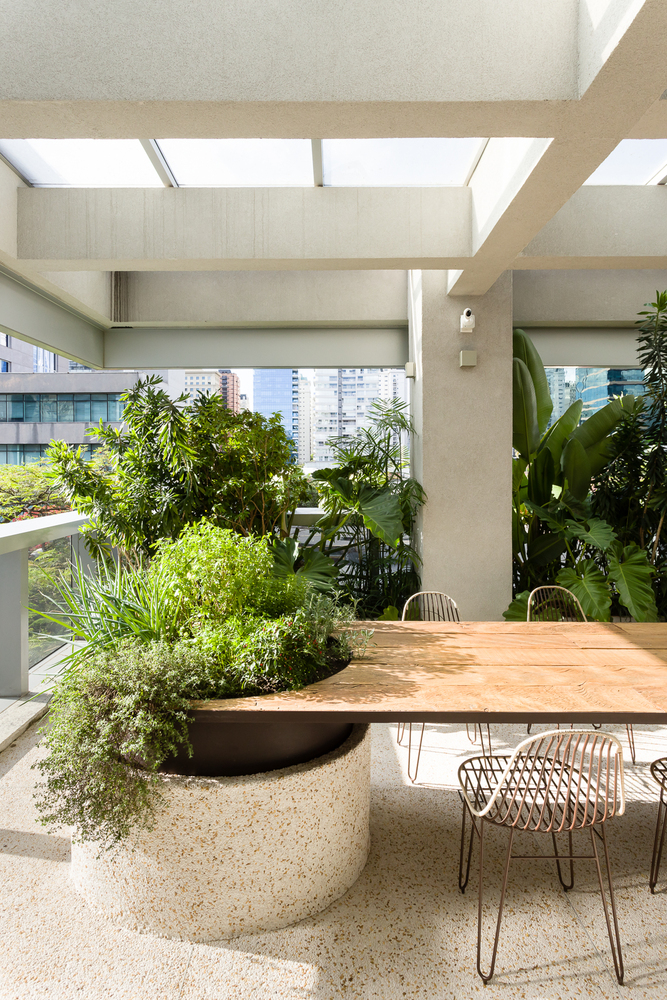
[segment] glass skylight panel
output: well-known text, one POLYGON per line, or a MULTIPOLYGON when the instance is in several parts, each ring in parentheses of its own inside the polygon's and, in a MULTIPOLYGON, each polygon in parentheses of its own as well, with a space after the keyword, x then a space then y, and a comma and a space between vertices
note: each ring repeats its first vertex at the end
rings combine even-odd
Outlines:
POLYGON ((8 140, 0 140, 0 153, 15 166, 20 173, 35 186, 92 187, 161 187, 162 183, 139 140, 51 139, 8 140))
POLYGON ((311 140, 307 139, 159 139, 158 144, 179 186, 212 187, 286 187, 314 186, 311 140))
POLYGON ((336 139, 323 141, 323 163, 324 183, 328 186, 368 186, 391 187, 422 186, 461 186, 465 184, 486 140, 478 138, 390 138, 386 139, 336 139))
POLYGON ((641 139, 639 140, 623 140, 587 180, 584 184, 591 185, 641 185, 661 180, 660 171, 667 173, 667 139, 641 139))

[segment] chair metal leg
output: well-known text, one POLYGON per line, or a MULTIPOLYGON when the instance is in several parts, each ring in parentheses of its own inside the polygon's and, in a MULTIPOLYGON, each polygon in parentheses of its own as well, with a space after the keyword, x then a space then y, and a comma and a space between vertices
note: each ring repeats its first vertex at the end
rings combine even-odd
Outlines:
POLYGON ((413 784, 417 778, 425 726, 424 722, 421 725, 421 730, 414 774, 414 778, 412 775, 411 770, 412 738, 412 723, 409 723, 408 750, 408 776, 413 784))
POLYGON ((626 729, 628 741, 632 763, 635 764, 636 762, 636 754, 634 732, 632 724, 626 724, 626 729))
POLYGON ((655 887, 658 881, 662 855, 667 829, 667 802, 665 798, 665 790, 661 789, 653 848, 649 882, 651 894, 655 893, 655 887))
POLYGON ((466 820, 468 809, 465 801, 461 792, 458 793, 461 800, 463 809, 462 814, 462 822, 459 865, 459 890, 464 893, 468 883, 470 872, 472 850, 475 831, 475 823, 471 816, 471 825, 465 874, 465 879, 463 874, 466 820))
POLYGON ((570 879, 567 885, 562 876, 560 861, 556 837, 556 834, 552 832, 552 838, 558 876, 561 885, 566 893, 573 888, 574 882, 573 853, 573 842, 572 833, 571 829, 568 833, 569 858, 570 864, 570 879))
POLYGON ((402 745, 402 741, 405 731, 405 723, 399 722, 397 726, 397 744, 402 745))
POLYGON ((601 824, 601 832, 597 834, 594 827, 590 828, 591 838, 606 922, 615 971, 619 985, 623 985, 624 971, 619 930, 617 916, 606 834, 604 824, 601 824), (606 875, 608 884, 611 909, 611 921, 606 895, 596 840, 596 836, 599 836, 602 842, 604 851, 606 875))
POLYGON ((472 736, 470 729, 470 724, 466 722, 466 731, 469 741, 474 744, 477 743, 478 737, 481 747, 483 756, 491 756, 491 742, 490 725, 487 723, 476 723, 472 724, 472 736), (484 746, 484 726, 486 729, 488 749, 484 746))
POLYGON ((509 867, 512 855, 512 848, 515 829, 511 827, 504 870, 496 928, 490 966, 488 973, 483 972, 481 966, 481 948, 483 901, 483 867, 484 821, 482 819, 479 832, 480 847, 479 872, 478 919, 477 958, 477 970, 480 977, 486 985, 491 979, 494 972, 497 953, 502 916, 509 871, 509 867))

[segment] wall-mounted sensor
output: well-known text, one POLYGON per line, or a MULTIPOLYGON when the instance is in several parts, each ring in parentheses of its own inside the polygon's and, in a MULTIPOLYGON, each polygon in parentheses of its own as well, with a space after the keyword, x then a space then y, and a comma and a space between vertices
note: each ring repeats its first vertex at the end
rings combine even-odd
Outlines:
POLYGON ((416 378, 416 363, 413 361, 409 361, 405 363, 405 372, 406 378, 416 378))
POLYGON ((473 350, 461 350, 459 362, 460 367, 471 367, 477 365, 477 352, 473 350))
POLYGON ((470 308, 465 308, 460 318, 460 333, 472 332, 475 328, 475 316, 470 308))

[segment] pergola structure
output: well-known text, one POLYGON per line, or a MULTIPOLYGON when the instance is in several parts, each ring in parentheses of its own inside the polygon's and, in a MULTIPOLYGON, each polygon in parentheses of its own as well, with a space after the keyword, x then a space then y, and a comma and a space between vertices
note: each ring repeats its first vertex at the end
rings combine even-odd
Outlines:
POLYGON ((667 197, 660 168, 634 185, 584 184, 624 139, 667 139, 667 5, 661 0, 441 0, 231 2, 171 0, 141 4, 2 0, 3 64, 0 80, 0 135, 5 139, 139 139, 163 186, 96 188, 37 186, 5 150, 0 174, 0 329, 89 365, 121 368, 214 366, 363 366, 417 363, 411 401, 418 432, 413 447, 414 470, 429 495, 418 529, 425 587, 453 594, 466 619, 497 619, 510 600, 511 329, 516 322, 532 331, 546 364, 634 366, 632 323, 639 307, 667 282, 667 197), (325 185, 328 139, 482 137, 459 186, 325 185), (312 139, 312 183, 289 186, 181 186, 158 137, 176 139, 312 139), (477 317, 473 334, 461 334, 458 319, 465 306, 477 317), (475 367, 459 367, 461 349, 477 351, 475 367))

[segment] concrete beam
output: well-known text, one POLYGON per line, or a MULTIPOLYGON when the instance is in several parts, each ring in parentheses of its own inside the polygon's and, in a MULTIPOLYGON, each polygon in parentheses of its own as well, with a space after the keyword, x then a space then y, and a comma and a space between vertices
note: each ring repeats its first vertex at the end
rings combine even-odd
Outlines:
POLYGON ((200 367, 255 367, 258 363, 269 368, 384 367, 402 367, 408 359, 407 324, 404 328, 384 329, 283 329, 277 330, 255 329, 175 329, 119 328, 106 331, 104 342, 104 367, 109 368, 155 368, 158 363, 161 369, 200 367))
POLYGON ((470 255, 470 191, 464 188, 385 188, 163 189, 26 189, 19 191, 18 212, 19 223, 18 256, 25 265, 37 270, 188 270, 401 268, 412 266, 449 268, 470 255))
POLYGON ((46 297, 30 286, 20 282, 10 275, 0 272, 0 330, 27 342, 54 351, 63 356, 93 367, 103 366, 103 337, 101 329, 94 326, 84 318, 68 310, 61 304, 46 297))
MULTIPOLYGON (((254 3, 178 0, 169 3, 86 0, 67 6, 55 0, 2 0, 3 72, 0 82, 0 113, 5 137, 94 135, 98 137, 257 136, 443 135, 443 124, 465 106, 467 127, 471 108, 487 111, 526 105, 526 109, 575 100, 578 95, 577 49, 578 43, 578 0, 515 0, 501 5, 495 0, 361 0, 332 4, 310 0, 258 0, 254 3)), ((494 133, 476 130, 462 135, 541 134, 528 131, 494 133)))
POLYGON ((514 267, 518 269, 553 268, 667 268, 667 187, 657 186, 588 186, 578 191, 544 227, 515 260, 514 267))
POLYGON ((529 327, 612 328, 628 329, 633 327, 639 310, 647 303, 654 300, 656 290, 667 289, 667 270, 515 270, 514 275, 514 322, 516 326, 529 327))
POLYGON ((363 326, 388 327, 404 325, 407 321, 407 272, 399 270, 335 271, 219 271, 197 272, 136 272, 128 274, 128 302, 127 321, 133 325, 186 326, 203 324, 224 327, 356 327, 363 326))

